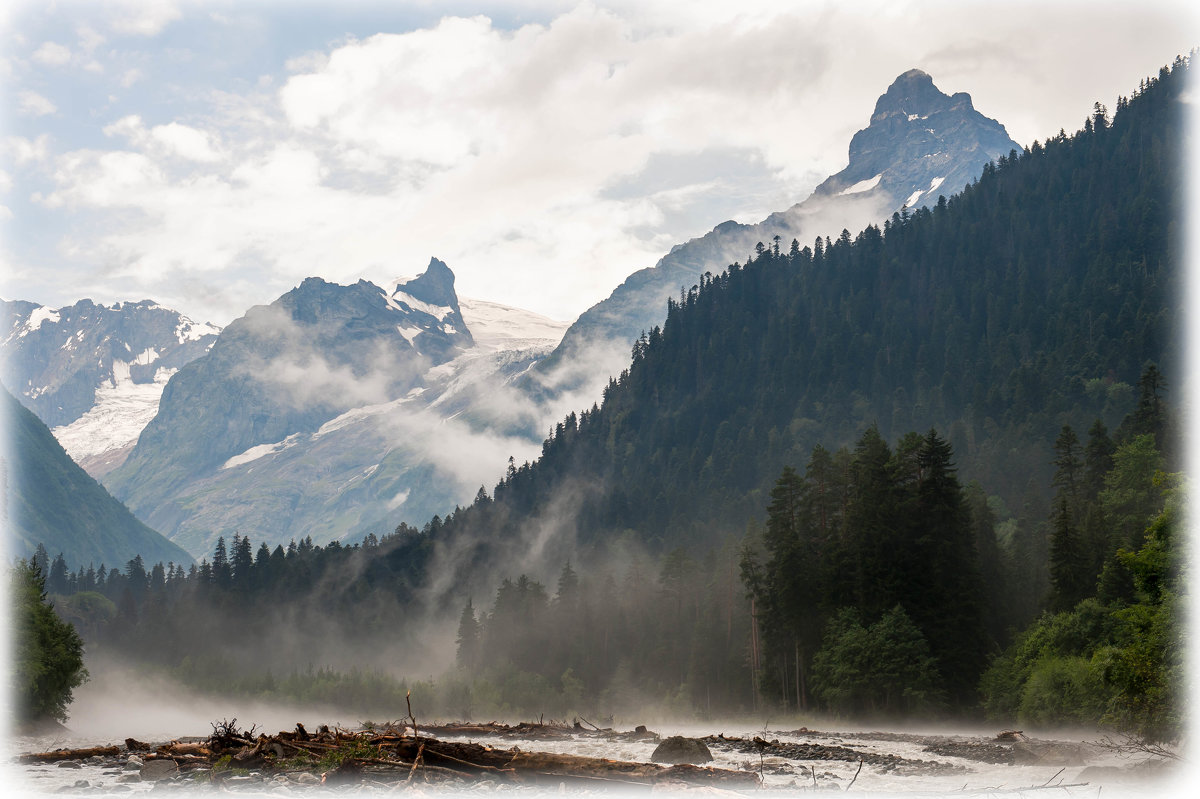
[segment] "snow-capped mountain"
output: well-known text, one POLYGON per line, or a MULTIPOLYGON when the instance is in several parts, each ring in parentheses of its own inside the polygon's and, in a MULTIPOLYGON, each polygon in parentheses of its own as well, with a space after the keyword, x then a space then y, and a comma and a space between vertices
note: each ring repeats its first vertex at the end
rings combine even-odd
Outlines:
POLYGON ((734 260, 743 261, 760 241, 769 247, 778 235, 785 250, 795 238, 802 246, 811 245, 817 236, 836 238, 844 228, 852 234, 899 211, 936 204, 940 195, 951 196, 980 174, 986 163, 1021 147, 1008 136, 1002 124, 977 112, 966 92, 948 96, 937 89, 928 73, 915 69, 900 75, 878 100, 868 126, 851 139, 848 166, 819 185, 808 199, 752 225, 726 221, 701 237, 676 246, 654 266, 634 272, 604 300, 584 312, 568 330, 556 352, 537 367, 530 388, 539 387, 543 396, 566 386, 576 388, 589 383, 595 391, 627 364, 631 342, 666 318, 666 299, 697 283, 704 272, 718 273, 734 260))
POLYGON ((0 301, 0 367, 5 385, 51 429, 69 454, 95 476, 115 467, 128 453, 142 428, 154 416, 160 395, 172 373, 209 350, 221 329, 193 320, 149 300, 103 305, 84 299, 70 306, 54 309, 24 301, 0 301))
POLYGON ((530 457, 540 444, 542 412, 535 412, 508 384, 556 345, 567 324, 493 303, 457 299, 451 269, 435 258, 423 274, 386 290, 365 281, 346 287, 311 278, 269 306, 258 306, 228 326, 207 355, 180 370, 169 382, 158 411, 125 464, 107 477, 106 484, 142 519, 197 556, 210 553, 217 537, 239 533, 276 544, 310 535, 319 542, 390 530, 401 519, 419 524, 473 498, 480 485, 494 485, 509 456, 530 457))

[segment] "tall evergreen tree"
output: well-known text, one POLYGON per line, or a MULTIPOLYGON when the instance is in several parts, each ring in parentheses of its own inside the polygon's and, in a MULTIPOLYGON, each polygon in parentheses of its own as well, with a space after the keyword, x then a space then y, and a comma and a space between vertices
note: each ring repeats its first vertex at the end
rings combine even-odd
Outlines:
POLYGON ((1079 531, 1065 493, 1060 493, 1051 522, 1050 555, 1050 567, 1051 596, 1048 603, 1052 611, 1059 612, 1069 610, 1091 593, 1094 583, 1095 572, 1089 574, 1093 562, 1085 554, 1079 531))
POLYGON ((479 667, 480 627, 471 601, 469 598, 460 616, 456 640, 457 645, 456 656, 456 663, 459 668, 471 671, 475 670, 479 667))
POLYGON ((976 695, 976 684, 985 664, 986 652, 978 557, 969 515, 957 477, 951 445, 932 428, 924 438, 918 454, 921 475, 917 490, 916 547, 918 568, 907 574, 910 581, 901 601, 924 634, 944 680, 948 699, 962 709, 973 703, 976 695))

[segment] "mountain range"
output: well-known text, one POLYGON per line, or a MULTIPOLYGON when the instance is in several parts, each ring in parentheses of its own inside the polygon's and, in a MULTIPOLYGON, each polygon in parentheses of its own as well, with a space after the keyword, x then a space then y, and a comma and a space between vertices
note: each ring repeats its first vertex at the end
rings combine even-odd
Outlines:
POLYGON ((506 381, 524 371, 555 344, 563 326, 536 315, 485 302, 458 301, 450 268, 435 257, 419 277, 399 282, 389 291, 365 281, 346 287, 311 277, 269 306, 258 306, 227 326, 209 352, 186 366, 169 382, 157 412, 125 463, 105 480, 139 517, 197 555, 210 552, 217 538, 241 531, 274 544, 307 537, 324 542, 388 528, 391 517, 428 518, 470 498, 510 453, 529 449, 536 419, 525 418, 518 402, 506 403, 500 394, 506 381))
POLYGON ((96 477, 122 463, 144 426, 154 417, 162 391, 173 373, 211 348, 220 328, 195 321, 149 300, 104 305, 85 299, 57 310, 25 301, 0 301, 0 378, 14 395, 50 427, 69 454, 96 477))
POLYGON ((198 556, 209 552, 217 538, 241 531, 275 544, 310 535, 317 541, 351 538, 405 521, 418 524, 466 502, 500 477, 506 459, 515 464, 536 456, 547 429, 566 412, 596 402, 606 380, 620 371, 638 334, 663 323, 668 300, 766 242, 833 235, 930 202, 977 176, 984 164, 1017 148, 999 123, 977 113, 965 93, 947 96, 919 69, 901 75, 878 100, 869 125, 853 137, 847 167, 821 183, 807 200, 751 226, 727 221, 699 239, 677 246, 654 267, 638 271, 562 333, 564 326, 522 311, 456 297, 451 269, 435 258, 421 276, 386 290, 365 282, 343 287, 312 277, 270 305, 253 308, 222 331, 192 322, 147 302, 107 308, 86 302, 54 312, 29 303, 10 303, 6 380, 35 411, 47 418, 66 447, 142 519, 198 556), (115 322, 121 311, 163 316, 140 338, 115 322))

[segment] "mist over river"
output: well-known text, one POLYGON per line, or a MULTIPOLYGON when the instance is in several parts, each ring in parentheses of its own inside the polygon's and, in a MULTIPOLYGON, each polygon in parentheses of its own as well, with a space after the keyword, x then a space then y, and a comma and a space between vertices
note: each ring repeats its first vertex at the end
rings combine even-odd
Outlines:
MULTIPOLYGON (((923 796, 1152 797, 1189 796, 1196 783, 1191 769, 1136 764, 1145 757, 1130 757, 1095 745, 1102 733, 1025 730, 1018 744, 996 740, 1000 728, 862 726, 811 719, 781 718, 671 723, 660 719, 631 717, 599 722, 619 733, 643 723, 661 738, 676 734, 705 740, 713 757, 708 766, 760 774, 763 789, 779 796, 844 791, 860 796, 923 796)), ((421 778, 364 779, 359 783, 327 788, 312 774, 249 769, 213 782, 196 773, 156 781, 141 778, 141 760, 130 760, 122 745, 127 737, 158 745, 172 740, 205 739, 214 733, 214 723, 236 718, 238 728, 269 734, 303 725, 313 731, 323 724, 356 731, 367 721, 325 708, 301 708, 195 696, 166 682, 108 672, 79 690, 68 729, 52 734, 6 738, 4 784, 21 796, 69 795, 108 796, 228 791, 249 796, 296 796, 407 793, 417 796, 492 793, 613 795, 607 786, 576 780, 534 786, 487 778, 468 782, 423 782, 421 778), (102 746, 121 746, 120 755, 33 765, 16 764, 18 754, 102 746)), ((589 725, 548 735, 434 735, 442 741, 474 741, 499 749, 565 754, 648 763, 659 739, 598 733, 589 725)), ((707 787, 678 788, 681 793, 700 795, 748 795, 757 791, 707 787)), ((640 790, 620 787, 618 795, 640 790)), ((664 785, 644 790, 663 793, 664 785)))

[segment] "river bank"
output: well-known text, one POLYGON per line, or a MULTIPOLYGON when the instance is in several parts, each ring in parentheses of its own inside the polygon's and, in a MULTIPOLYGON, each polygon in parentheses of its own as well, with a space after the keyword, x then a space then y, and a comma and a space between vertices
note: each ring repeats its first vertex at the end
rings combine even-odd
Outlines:
POLYGON ((10 741, 11 756, 104 746, 102 753, 75 752, 40 762, 10 763, 8 784, 30 795, 112 796, 207 791, 279 796, 319 793, 403 793, 448 795, 483 792, 556 793, 584 794, 643 791, 746 795, 766 791, 778 795, 847 791, 862 796, 918 795, 943 796, 1033 795, 1050 797, 1173 796, 1187 776, 1163 759, 1132 756, 1083 738, 1052 738, 1023 734, 873 730, 760 729, 681 727, 599 729, 589 724, 455 725, 367 724, 352 728, 313 724, 264 735, 257 727, 241 731, 233 720, 223 730, 216 723, 208 736, 194 735, 159 741, 78 739, 67 735, 29 737, 10 741), (652 765, 658 745, 671 734, 702 741, 712 760, 689 768, 652 765), (571 773, 571 769, 602 760, 642 769, 617 779, 612 772, 571 773), (220 732, 227 736, 225 748, 215 739, 220 732), (704 769, 718 777, 696 777, 704 769))

